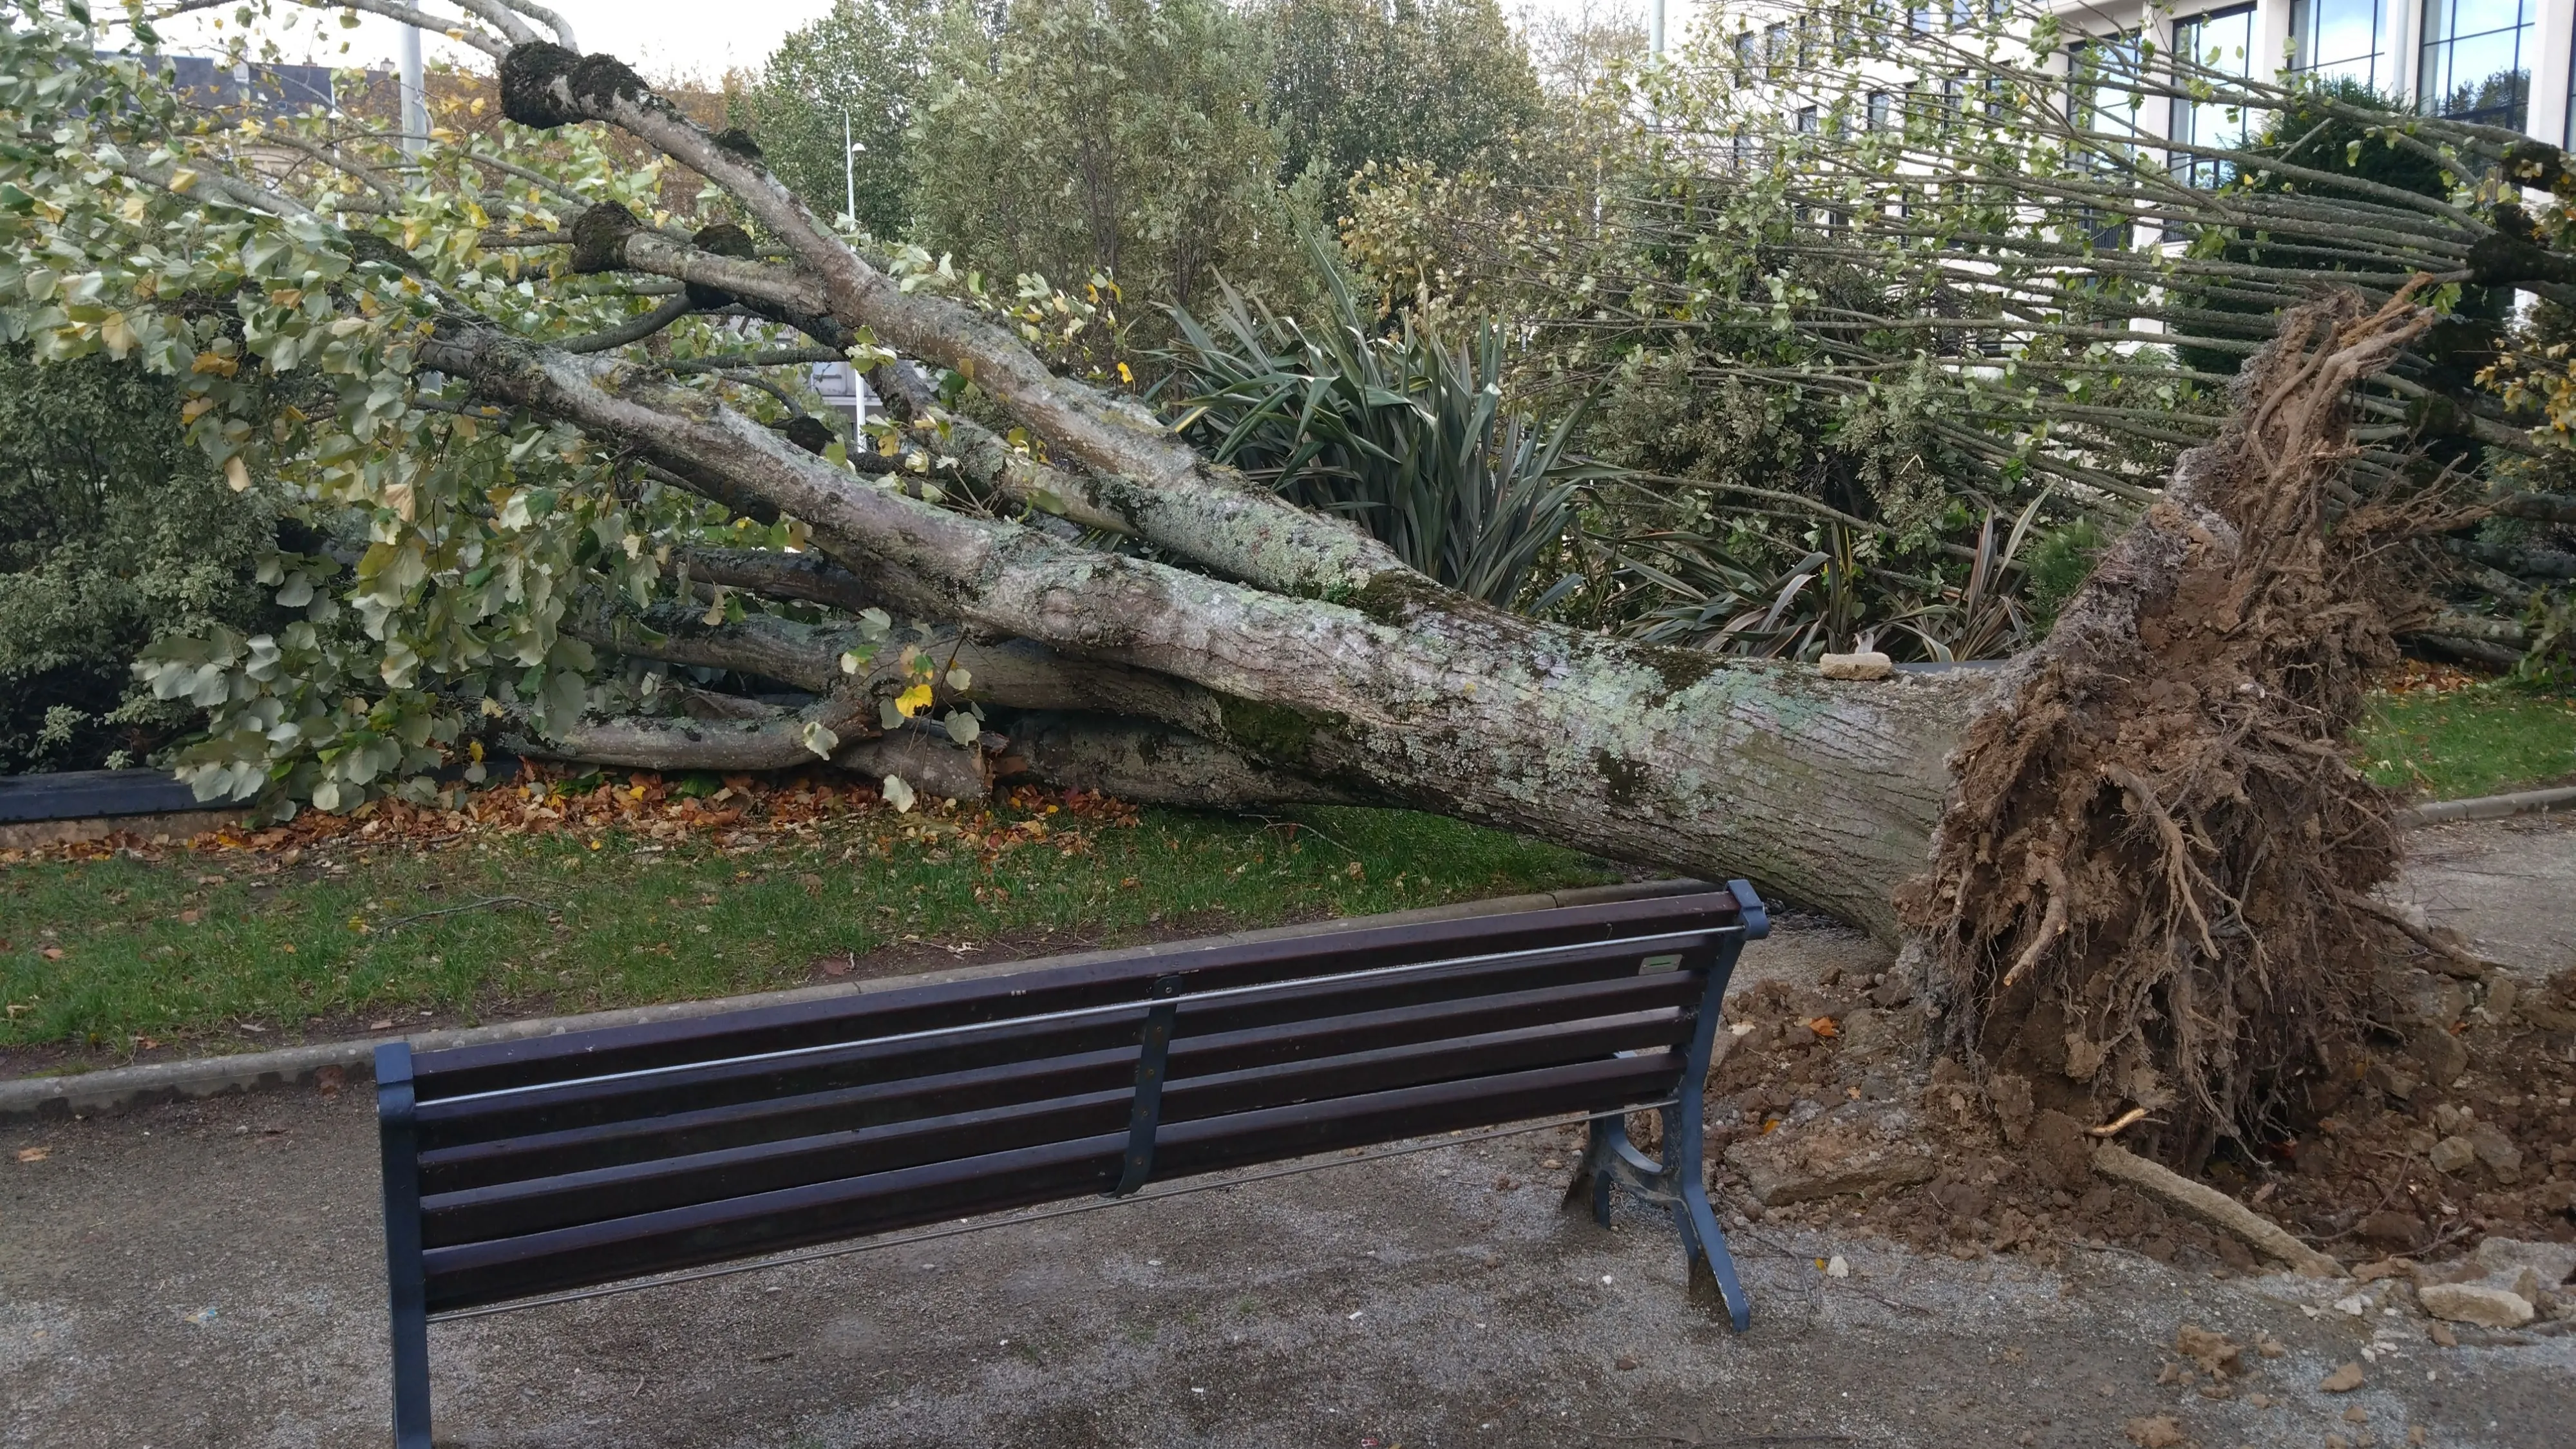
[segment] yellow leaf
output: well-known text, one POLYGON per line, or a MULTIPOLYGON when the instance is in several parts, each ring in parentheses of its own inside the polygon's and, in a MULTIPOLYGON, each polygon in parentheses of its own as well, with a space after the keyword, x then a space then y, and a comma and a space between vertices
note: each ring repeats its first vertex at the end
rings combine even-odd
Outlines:
POLYGON ((917 684, 903 692, 895 701, 896 710, 908 719, 932 705, 933 691, 927 683, 917 684))
POLYGON ((209 397, 197 397, 189 399, 182 407, 182 423, 191 423, 198 417, 215 406, 215 400, 209 397))
MULTIPOLYGON (((195 356, 191 369, 193 373, 230 378, 236 375, 239 364, 236 358, 224 356, 212 351, 204 351, 195 356)), ((212 399, 192 399, 188 406, 199 411, 212 405, 212 399)), ((189 411, 182 420, 193 419, 194 413, 189 411)))
POLYGON ((240 456, 236 455, 227 459, 224 465, 224 472, 227 483, 234 492, 244 492, 252 485, 246 466, 240 456))
POLYGON ((184 194, 190 190, 199 178, 197 173, 190 169, 182 168, 173 172, 168 184, 170 190, 176 193, 184 194))

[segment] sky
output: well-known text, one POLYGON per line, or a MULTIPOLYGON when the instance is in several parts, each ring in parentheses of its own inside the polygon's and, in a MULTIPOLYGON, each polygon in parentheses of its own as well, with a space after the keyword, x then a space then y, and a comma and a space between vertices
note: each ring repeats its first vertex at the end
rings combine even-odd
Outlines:
MULTIPOLYGON (((714 80, 729 68, 757 66, 789 32, 829 11, 833 0, 606 0, 551 0, 550 6, 572 24, 584 51, 612 51, 651 77, 683 76, 714 80)), ((397 52, 399 27, 391 21, 364 15, 355 29, 342 29, 336 12, 307 12, 292 31, 269 27, 290 59, 344 66, 391 67, 397 52)), ((185 17, 161 24, 167 50, 177 53, 210 53, 220 41, 211 15, 185 17)), ((434 35, 427 37, 428 56, 489 63, 478 53, 434 35)), ((455 14, 454 6, 430 1, 432 13, 455 14)), ((281 2, 274 7, 282 15, 305 7, 281 2)))
MULTIPOLYGON (((584 50, 614 52, 652 79, 685 78, 715 81, 728 69, 757 67, 787 34, 829 11, 833 0, 564 0, 551 0, 550 7, 570 21, 584 50)), ((291 59, 342 66, 391 67, 397 50, 400 26, 375 16, 362 16, 356 29, 342 29, 336 12, 315 11, 281 0, 274 9, 301 22, 288 32, 270 28, 291 59)), ((162 23, 166 49, 174 53, 213 53, 221 39, 210 12, 162 23)), ((440 56, 489 64, 479 54, 432 35, 426 51, 434 64, 440 56)), ((1505 0, 1505 11, 1578 9, 1582 0, 1505 0)), ((433 13, 456 14, 453 4, 427 0, 433 13)), ((1670 0, 1676 19, 1684 12, 1687 0, 1670 0)))

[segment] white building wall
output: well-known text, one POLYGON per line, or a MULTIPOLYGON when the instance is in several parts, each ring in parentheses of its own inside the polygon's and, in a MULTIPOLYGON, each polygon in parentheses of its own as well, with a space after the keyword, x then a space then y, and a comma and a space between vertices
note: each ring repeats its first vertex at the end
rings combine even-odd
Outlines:
MULTIPOLYGON (((2576 0, 2534 0, 2535 27, 2522 54, 2531 85, 2525 128, 2534 137, 2562 146, 2571 146, 2571 53, 2576 51, 2576 0)), ((2449 3, 2479 9, 2514 4, 2516 0, 2385 0, 2385 22, 2381 43, 2383 89, 2412 97, 2421 85, 2427 8, 2449 3)), ((1794 0, 1664 0, 1666 46, 1678 49, 1697 28, 1711 25, 1730 32, 1740 22, 1758 33, 1767 25, 1808 8, 1794 0)), ((2294 0, 2256 0, 2254 74, 2265 75, 2289 63, 2294 0)), ((2148 14, 2143 0, 2052 0, 2058 12, 2077 28, 2136 27, 2148 14)), ((2236 9, 2237 3, 2183 3, 2156 19, 2161 39, 2170 44, 2173 23, 2196 15, 2236 9)))

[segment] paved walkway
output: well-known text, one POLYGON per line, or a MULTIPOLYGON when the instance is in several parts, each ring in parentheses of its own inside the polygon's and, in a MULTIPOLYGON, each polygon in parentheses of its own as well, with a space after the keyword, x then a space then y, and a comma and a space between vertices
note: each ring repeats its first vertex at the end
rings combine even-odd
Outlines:
MULTIPOLYGON (((1660 1221, 1635 1213, 1607 1234, 1556 1212, 1562 1134, 1455 1148, 760 1273, 432 1329, 442 1439, 478 1446, 1246 1445, 1369 1446, 1806 1443, 2118 1445, 2127 1419, 2171 1413, 2203 1444, 2321 1444, 2357 1406, 2383 1445, 2422 1423, 2438 1445, 2561 1446, 2576 1415, 2576 1338, 2507 1349, 2439 1351, 2405 1325, 2360 1393, 2326 1397, 2313 1386, 2368 1342, 2377 1320, 2302 1313, 2333 1291, 2292 1280, 2191 1281, 2128 1253, 2084 1253, 2062 1274, 2007 1259, 1969 1265, 1845 1241, 1737 1234, 1759 1318, 1741 1340, 1685 1300, 1679 1254, 1660 1221), (2183 1322, 2290 1343, 2249 1385, 2284 1404, 2215 1403, 2154 1382, 2163 1347, 2183 1322), (1829 1280, 1812 1260, 1845 1253, 1855 1276, 1829 1280)), ((49 1449, 356 1445, 382 1442, 386 1398, 371 1115, 364 1092, 241 1099, 0 1135, 0 1443, 49 1449), (38 1164, 8 1161, 29 1144, 50 1149, 38 1164)))
POLYGON ((2431 826, 2409 832, 2409 860, 2397 893, 2423 906, 2431 918, 2465 934, 2487 954, 2530 980, 2576 965, 2576 811, 2500 821, 2431 826))

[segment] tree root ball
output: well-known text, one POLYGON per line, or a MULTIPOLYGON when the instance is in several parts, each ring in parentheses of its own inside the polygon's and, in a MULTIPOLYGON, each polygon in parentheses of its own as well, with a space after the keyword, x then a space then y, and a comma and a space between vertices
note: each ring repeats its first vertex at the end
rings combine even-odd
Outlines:
POLYGON ((2133 1105, 2151 1113, 2144 1143, 2165 1161, 2194 1170, 2222 1137, 2256 1141, 2305 1116, 2307 1091, 2351 1061, 2392 925, 2366 901, 2400 861, 2390 802, 2347 761, 2341 742, 2360 713, 2369 672, 2396 660, 2392 631, 2422 606, 2401 584, 2394 558, 2439 520, 2433 499, 2362 498, 2345 483, 2348 392, 2433 321, 2403 296, 2372 316, 2344 292, 2287 313, 2279 342, 2236 382, 2236 419, 2219 441, 2184 455, 2169 490, 2107 555, 2047 642, 2026 659, 1954 757, 1956 786, 1935 839, 1931 871, 1899 893, 1904 920, 1927 938, 1951 1047, 1986 1071, 2027 1077, 2037 1106, 2098 1123, 2133 1105))

